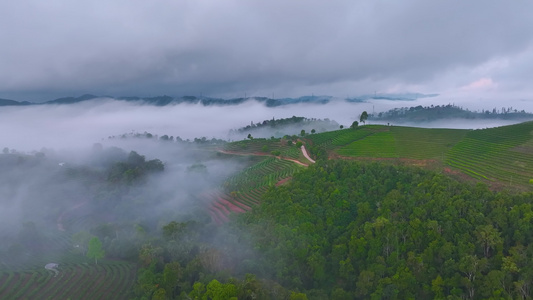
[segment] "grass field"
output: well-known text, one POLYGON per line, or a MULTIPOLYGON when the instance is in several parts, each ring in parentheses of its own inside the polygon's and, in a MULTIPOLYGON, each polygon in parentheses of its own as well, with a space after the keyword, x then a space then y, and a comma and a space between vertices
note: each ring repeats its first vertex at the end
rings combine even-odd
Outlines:
POLYGON ((73 254, 54 261, 59 262, 59 275, 55 277, 53 272, 44 269, 44 265, 20 271, 15 271, 4 269, 0 270, 0 299, 98 299, 130 299, 130 292, 136 277, 136 268, 135 264, 120 261, 106 260, 100 260, 98 265, 82 256, 73 254))
POLYGON ((431 159, 442 160, 445 153, 454 145, 464 138, 468 130, 448 129, 436 129, 374 125, 372 126, 364 126, 354 130, 350 129, 344 130, 344 133, 336 136, 332 139, 330 148, 340 155, 349 157, 396 158, 419 159, 431 159))
POLYGON ((475 178, 501 182, 510 185, 529 185, 529 180, 533 178, 533 152, 531 151, 533 143, 533 121, 519 124, 488 129, 471 131, 447 153, 445 161, 448 165, 452 166, 475 178))
POLYGON ((373 158, 392 158, 416 160, 431 160, 438 164, 451 167, 473 178, 506 185, 533 188, 529 182, 533 177, 533 121, 519 124, 481 130, 437 129, 377 125, 369 126, 362 126, 355 130, 347 129, 317 134, 308 137, 311 143, 324 146, 330 151, 342 157, 373 158))

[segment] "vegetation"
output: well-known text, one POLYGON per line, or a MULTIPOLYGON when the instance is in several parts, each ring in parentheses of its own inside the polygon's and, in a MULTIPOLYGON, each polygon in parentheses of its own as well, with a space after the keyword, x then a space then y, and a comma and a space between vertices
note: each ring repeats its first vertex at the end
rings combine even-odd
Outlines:
POLYGON ((370 116, 371 120, 376 120, 406 122, 416 122, 429 121, 443 119, 494 119, 517 120, 529 120, 533 119, 533 114, 526 112, 523 110, 520 111, 511 107, 494 108, 491 110, 471 111, 452 104, 446 105, 438 105, 409 107, 397 108, 389 110, 389 111, 370 116))
POLYGON ((98 259, 104 258, 105 252, 102 248, 102 244, 98 237, 93 237, 89 242, 88 246, 87 257, 90 258, 94 258, 95 262, 95 264, 98 264, 98 259))
POLYGON ((398 159, 419 160, 419 164, 452 168, 475 179, 485 180, 493 186, 500 186, 505 185, 529 189, 529 182, 533 175, 532 163, 533 157, 533 121, 518 124, 480 130, 438 129, 376 125, 359 126, 355 129, 349 130, 340 130, 317 134, 305 138, 311 143, 309 150, 317 158, 338 155, 345 157, 384 159, 398 159))
POLYGON ((256 135, 261 137, 268 136, 274 136, 279 138, 285 135, 291 135, 299 133, 302 137, 307 132, 315 133, 317 128, 322 132, 335 129, 338 125, 337 122, 327 119, 320 119, 300 117, 292 116, 294 117, 288 118, 265 120, 261 122, 255 123, 253 121, 247 126, 234 130, 230 130, 230 137, 241 136, 247 134, 250 136, 256 135))
POLYGON ((485 179, 511 185, 526 185, 533 176, 532 170, 533 162, 533 142, 531 133, 533 128, 533 122, 529 122, 508 126, 506 126, 484 130, 479 130, 471 131, 447 153, 446 159, 446 163, 451 166, 455 167, 473 177, 480 179, 485 179))
POLYGON ((57 278, 42 267, 31 271, 9 271, 4 269, 0 270, 0 298, 5 299, 99 299, 128 299, 132 289, 136 274, 136 267, 134 263, 115 261, 101 260, 98 265, 90 264, 80 256, 70 255, 62 260, 66 262, 60 265, 57 278))
POLYGON ((284 286, 306 292, 309 298, 324 299, 433 299, 450 297, 454 299, 466 298, 473 299, 526 298, 530 296, 531 244, 529 215, 532 194, 493 193, 483 183, 474 186, 456 181, 442 175, 411 168, 332 161, 327 161, 295 174, 290 184, 269 190, 260 207, 239 218, 239 225, 250 230, 255 249, 260 249, 261 276, 273 277, 284 286))
MULTIPOLYGON (((44 170, 41 180, 46 189, 26 191, 36 199, 58 198, 56 205, 43 205, 31 210, 15 232, 6 226, 0 226, 0 299, 7 299, 414 299, 528 299, 532 297, 533 241, 531 233, 533 174, 533 122, 482 130, 433 129, 361 124, 356 120, 350 128, 318 133, 313 129, 299 128, 295 135, 269 139, 252 137, 238 142, 222 142, 199 139, 187 142, 167 136, 142 135, 133 137, 168 145, 194 149, 185 163, 165 165, 160 159, 148 159, 137 152, 99 146, 93 149, 97 163, 78 165, 59 163, 47 157, 47 150, 31 155, 23 155, 6 147, 0 155, 0 166, 15 179, 4 177, 13 185, 0 192, 9 196, 22 188, 16 185, 29 172, 44 170), (224 179, 210 177, 230 163, 236 170, 224 172, 224 179), (303 145, 318 162, 314 165, 302 155, 303 145), (43 266, 58 262, 57 276, 43 266), (164 177, 169 171, 180 174, 170 179, 164 177), (425 169, 409 165, 431 166, 425 169)), ((36 200, 21 206, 39 205, 36 200)))
POLYGON ((367 120, 369 116, 367 112, 365 111, 364 110, 360 116, 360 122, 365 124, 366 126, 366 120, 367 120))
POLYGON ((425 299, 449 297, 453 299, 521 298, 529 296, 529 271, 532 267, 530 245, 532 241, 528 233, 531 194, 494 193, 482 184, 461 183, 443 175, 417 168, 338 161, 324 161, 294 174, 289 184, 270 188, 262 198, 262 204, 246 214, 240 214, 236 220, 216 229, 198 224, 183 224, 171 223, 164 227, 162 238, 142 247, 140 257, 142 265, 135 290, 138 297, 156 297, 160 294, 170 298, 205 297, 214 299, 216 295, 225 295, 223 299, 254 297, 261 299, 290 299, 297 296, 312 299, 425 299), (220 252, 206 245, 195 251, 186 250, 214 235, 224 236, 217 248, 227 250, 220 252), (169 285, 167 271, 173 265, 175 270, 174 284, 169 285), (236 251, 231 245, 240 245, 236 251))

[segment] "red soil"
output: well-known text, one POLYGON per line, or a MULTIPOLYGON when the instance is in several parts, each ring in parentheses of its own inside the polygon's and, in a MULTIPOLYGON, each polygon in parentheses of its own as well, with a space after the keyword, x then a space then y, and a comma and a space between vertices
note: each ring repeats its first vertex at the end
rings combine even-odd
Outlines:
POLYGON ((242 213, 246 212, 246 211, 230 202, 224 199, 219 197, 218 200, 220 202, 229 207, 229 209, 233 211, 234 212, 238 213, 242 213))
POLYGON ((221 210, 224 215, 229 215, 230 213, 230 212, 225 206, 218 202, 213 202, 213 204, 212 205, 216 207, 215 209, 217 209, 217 207, 220 211, 221 210))
POLYGON ((210 209, 208 211, 212 219, 217 225, 221 225, 223 223, 218 217, 216 213, 210 209))

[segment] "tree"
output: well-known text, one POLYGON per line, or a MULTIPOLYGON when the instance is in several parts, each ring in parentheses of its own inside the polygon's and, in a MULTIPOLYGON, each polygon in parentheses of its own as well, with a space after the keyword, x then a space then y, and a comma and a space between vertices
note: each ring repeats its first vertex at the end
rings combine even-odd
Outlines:
POLYGON ((172 263, 167 263, 164 268, 163 275, 163 283, 166 294, 170 297, 174 296, 174 291, 177 286, 182 275, 181 265, 177 262, 170 262, 172 263))
POLYGON ((498 244, 502 242, 499 231, 491 225, 483 225, 476 228, 475 234, 477 238, 479 243, 482 247, 484 252, 485 257, 488 258, 490 254, 490 250, 498 244))
POLYGON ((104 257, 105 253, 105 252, 102 248, 102 244, 99 238, 97 237, 93 237, 89 242, 89 244, 87 253, 87 257, 90 258, 94 258, 95 260, 95 264, 97 264, 97 260, 104 257))
POLYGON ((230 283, 224 284, 220 283, 218 280, 214 279, 207 285, 205 295, 210 299, 216 300, 229 299, 236 299, 237 294, 237 290, 236 286, 230 283))
POLYGON ((300 134, 301 136, 305 136, 306 133, 304 129, 302 129, 300 134))
POLYGON ((366 126, 366 121, 368 117, 368 113, 365 111, 364 110, 360 117, 360 122, 364 123, 366 126))
POLYGON ((312 129, 311 132, 313 134, 317 131, 314 129, 312 129))
POLYGON ((188 224, 179 222, 181 223, 174 221, 172 221, 166 225, 162 227, 162 231, 163 237, 167 240, 177 240, 179 236, 183 234, 185 232, 187 225, 188 224))
POLYGON ((340 129, 343 129, 345 127, 342 125, 340 125, 340 129))
POLYGON ((356 129, 358 127, 359 123, 358 121, 354 121, 350 127, 352 129, 356 129))

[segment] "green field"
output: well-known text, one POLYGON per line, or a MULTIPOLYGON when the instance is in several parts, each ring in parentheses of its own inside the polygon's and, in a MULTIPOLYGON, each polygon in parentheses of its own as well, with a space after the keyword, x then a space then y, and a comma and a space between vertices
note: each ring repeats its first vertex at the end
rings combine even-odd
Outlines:
POLYGON ((314 134, 307 137, 307 139, 311 141, 313 145, 317 145, 324 146, 328 149, 334 149, 340 146, 343 146, 373 134, 381 129, 381 127, 376 127, 369 125, 369 126, 355 130, 345 129, 327 132, 318 134, 314 134))
POLYGON ((327 145, 328 148, 343 156, 353 157, 392 158, 425 159, 442 159, 445 152, 462 139, 468 131, 455 129, 436 129, 374 125, 363 126, 355 130, 351 129, 341 130, 325 134, 319 134, 315 137, 310 138, 313 143, 320 145, 327 145))
POLYGON ((345 146, 338 149, 337 153, 344 156, 369 157, 382 157, 386 158, 397 157, 398 155, 396 148, 395 138, 390 131, 386 131, 382 132, 377 132, 369 135, 362 139, 357 140, 352 142, 345 146))
POLYGON ((525 185, 529 184, 529 180, 533 178, 533 152, 531 147, 533 140, 533 121, 519 124, 488 129, 471 131, 447 153, 445 163, 456 168, 475 178, 501 182, 510 185, 525 185))
POLYGON ((479 130, 443 129, 435 129, 379 125, 363 126, 356 129, 346 129, 312 135, 307 138, 314 145, 320 145, 342 157, 373 158, 392 158, 418 160, 430 160, 442 165, 452 167, 474 178, 512 186, 517 185, 524 187, 531 187, 530 181, 533 177, 533 122, 527 122, 508 126, 479 130))
POLYGON ((51 271, 44 269, 44 265, 20 271, 15 271, 3 269, 0 273, 0 299, 100 299, 128 299, 136 276, 136 265, 132 263, 109 260, 101 260, 97 265, 83 256, 74 255, 63 256, 61 260, 54 260, 60 263, 58 269, 59 273, 56 277, 51 271))

